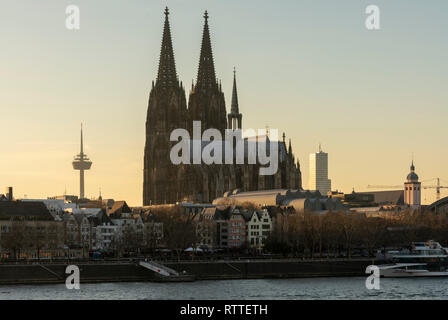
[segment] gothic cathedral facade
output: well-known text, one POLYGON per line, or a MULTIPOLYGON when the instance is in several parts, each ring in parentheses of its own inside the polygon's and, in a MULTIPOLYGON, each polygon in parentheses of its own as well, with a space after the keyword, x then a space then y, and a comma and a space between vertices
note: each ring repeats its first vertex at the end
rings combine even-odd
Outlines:
POLYGON ((259 175, 259 165, 255 164, 211 164, 187 164, 173 165, 170 160, 170 150, 174 143, 170 142, 170 135, 173 130, 179 128, 187 129, 191 135, 193 121, 201 121, 202 130, 209 128, 216 128, 224 135, 225 129, 242 129, 242 115, 239 111, 235 74, 232 95, 231 112, 227 114, 221 83, 217 81, 212 51, 207 11, 204 16, 204 25, 198 72, 196 83, 192 83, 187 106, 185 88, 177 75, 167 7, 165 11, 165 19, 157 79, 153 82, 148 104, 146 126, 146 140, 144 157, 143 205, 168 204, 180 201, 211 202, 216 198, 222 196, 224 192, 239 189, 246 191, 273 189, 301 189, 302 181, 299 161, 295 161, 290 142, 287 150, 284 135, 283 141, 279 142, 279 163, 277 172, 270 176, 259 175))

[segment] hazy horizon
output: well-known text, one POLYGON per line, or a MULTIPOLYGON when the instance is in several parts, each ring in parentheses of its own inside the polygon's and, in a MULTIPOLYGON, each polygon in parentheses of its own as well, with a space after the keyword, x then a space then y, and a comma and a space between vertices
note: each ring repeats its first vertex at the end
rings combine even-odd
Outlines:
MULTIPOLYGON (((126 201, 131 205, 142 205, 143 165, 146 114, 151 83, 157 75, 165 6, 169 6, 171 30, 178 76, 188 90, 196 77, 201 43, 204 11, 208 10, 216 72, 222 83, 228 112, 231 100, 233 67, 237 70, 239 107, 243 117, 243 128, 275 128, 292 140, 293 151, 301 164, 303 187, 308 188, 308 154, 318 151, 319 142, 329 155, 329 177, 332 181, 332 189, 345 192, 370 190, 367 185, 403 185, 413 156, 420 182, 439 177, 448 183, 446 137, 448 65, 446 61, 448 45, 446 41, 448 2, 440 0, 425 4, 419 1, 323 1, 236 1, 200 0, 193 2, 177 1, 59 0, 3 0, 0 6, 0 69, 1 134, 3 150, 0 160, 0 194, 8 186, 14 186, 15 197, 40 198, 64 194, 79 194, 79 173, 72 168, 73 157, 79 153, 79 129, 83 122, 85 152, 94 163, 85 176, 87 197, 97 197, 101 187, 103 197, 126 201), (364 27, 365 7, 375 3, 381 10, 381 30, 369 31, 364 27), (81 29, 73 32, 65 28, 65 7, 70 4, 78 5, 81 12, 81 29)), ((423 205, 435 201, 435 189, 422 192, 423 205)), ((442 188, 442 197, 448 195, 442 188)))

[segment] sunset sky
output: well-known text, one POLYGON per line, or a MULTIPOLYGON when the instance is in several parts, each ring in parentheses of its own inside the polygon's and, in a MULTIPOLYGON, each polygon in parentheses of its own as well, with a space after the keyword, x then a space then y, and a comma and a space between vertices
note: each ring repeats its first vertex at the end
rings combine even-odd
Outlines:
MULTIPOLYGON (((320 141, 324 151, 329 153, 329 173, 333 188, 344 192, 367 191, 367 185, 401 185, 409 171, 412 154, 421 181, 439 177, 448 185, 447 121, 448 117, 448 18, 448 1, 387 0, 283 0, 197 0, 193 1, 123 0, 2 0, 0 7, 0 128, 2 150, 0 158, 0 194, 8 186, 14 186, 16 197, 41 198, 57 195, 79 193, 79 173, 73 170, 71 163, 78 151, 80 122, 84 127, 85 151, 93 162, 92 169, 86 173, 86 196, 97 197, 101 187, 103 197, 126 201, 131 205, 141 205, 146 112, 151 81, 156 78, 164 18, 164 7, 168 4, 178 77, 189 88, 196 77, 202 33, 204 11, 208 10, 217 77, 222 81, 228 111, 231 99, 233 67, 237 69, 238 93, 244 128, 277 128, 291 138, 294 152, 301 162, 304 188, 308 188, 308 155, 317 151, 320 141), (370 4, 378 5, 381 11, 381 30, 370 31, 365 28, 365 7, 370 4), (78 5, 81 13, 81 30, 71 31, 65 28, 65 7, 70 4, 78 5)), ((435 200, 435 190, 423 191, 422 201, 426 204, 435 200)))

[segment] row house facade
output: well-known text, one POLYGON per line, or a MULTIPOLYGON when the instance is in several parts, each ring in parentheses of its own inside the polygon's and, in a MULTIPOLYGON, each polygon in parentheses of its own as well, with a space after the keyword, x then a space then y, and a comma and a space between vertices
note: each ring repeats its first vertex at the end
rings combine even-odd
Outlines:
POLYGON ((254 211, 250 213, 247 220, 246 229, 248 245, 253 248, 261 249, 264 245, 266 240, 269 236, 273 228, 272 220, 268 210, 264 209, 263 211, 254 211))
POLYGON ((163 234, 163 223, 157 221, 153 215, 143 212, 139 214, 133 213, 124 201, 116 202, 111 208, 95 210, 91 212, 68 210, 59 215, 54 215, 43 201, 10 201, 6 199, 0 202, 0 258, 34 259, 45 258, 88 258, 90 251, 105 251, 122 250, 135 252, 141 248, 158 248, 162 242, 163 234))
POLYGON ((108 251, 113 249, 114 240, 116 239, 118 232, 117 233, 118 226, 113 225, 113 224, 105 222, 95 227, 95 235, 93 249, 96 250, 103 250, 108 251))
POLYGON ((240 248, 246 244, 246 221, 244 216, 238 208, 232 211, 227 224, 228 226, 228 248, 240 248))
POLYGON ((93 245, 94 239, 93 227, 89 220, 87 215, 82 214, 66 214, 63 216, 64 230, 64 240, 65 244, 69 247, 79 247, 87 249, 91 249, 93 245))
POLYGON ((94 250, 131 250, 137 248, 158 248, 163 237, 163 223, 157 222, 151 213, 139 210, 133 210, 127 205, 125 201, 116 201, 108 211, 107 216, 107 220, 105 219, 96 225, 95 230, 95 241, 94 250))
POLYGON ((198 245, 213 248, 229 249, 246 247, 258 249, 262 249, 273 228, 273 221, 268 210, 264 209, 260 211, 253 211, 243 210, 237 207, 233 207, 229 206, 225 207, 208 208, 204 209, 197 221, 197 225, 198 245))

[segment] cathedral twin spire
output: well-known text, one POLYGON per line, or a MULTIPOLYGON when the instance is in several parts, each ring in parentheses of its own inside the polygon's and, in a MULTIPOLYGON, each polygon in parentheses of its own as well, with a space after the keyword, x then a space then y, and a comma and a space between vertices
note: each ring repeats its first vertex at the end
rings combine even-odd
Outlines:
MULTIPOLYGON (((165 19, 159 65, 157 80, 156 85, 164 88, 174 86, 178 84, 174 55, 169 20, 169 10, 166 6, 165 13, 165 19)), ((208 13, 206 10, 204 16, 205 21, 204 25, 199 65, 195 89, 215 89, 219 87, 216 76, 208 22, 208 13)))
POLYGON ((218 86, 216 78, 214 63, 209 30, 208 21, 208 13, 209 12, 205 11, 204 18, 205 19, 203 33, 198 72, 196 88, 201 89, 207 90, 208 89, 217 88, 218 86))
MULTIPOLYGON (((196 98, 190 99, 191 105, 189 112, 193 120, 203 120, 208 127, 214 127, 222 130, 226 128, 241 129, 242 116, 239 112, 238 100, 236 82, 236 72, 234 71, 231 111, 226 117, 224 97, 221 88, 221 84, 217 81, 214 63, 208 20, 209 19, 208 12, 205 10, 203 32, 199 63, 196 84, 192 84, 192 93, 196 92, 203 96, 203 98, 196 98), (211 103, 213 95, 218 95, 220 101, 217 106, 212 107, 211 103), (211 104, 207 106, 200 106, 208 99, 211 104), (204 97, 208 97, 205 101, 204 97)), ((163 89, 180 87, 177 75, 169 20, 169 11, 167 6, 165 12, 165 18, 158 74, 155 87, 163 89)))
POLYGON ((165 12, 165 19, 163 35, 161 51, 160 55, 158 75, 156 85, 162 88, 167 88, 177 86, 178 84, 175 62, 173 49, 171 35, 170 26, 168 17, 169 13, 168 7, 166 7, 165 12))
MULTIPOLYGON (((158 73, 156 85, 165 88, 176 86, 178 83, 171 34, 169 20, 169 10, 166 6, 165 13, 165 19, 158 73)), ((208 14, 206 10, 204 16, 205 21, 204 25, 202 42, 199 65, 197 78, 196 89, 205 89, 203 90, 219 88, 218 87, 215 70, 208 23, 208 14)))

